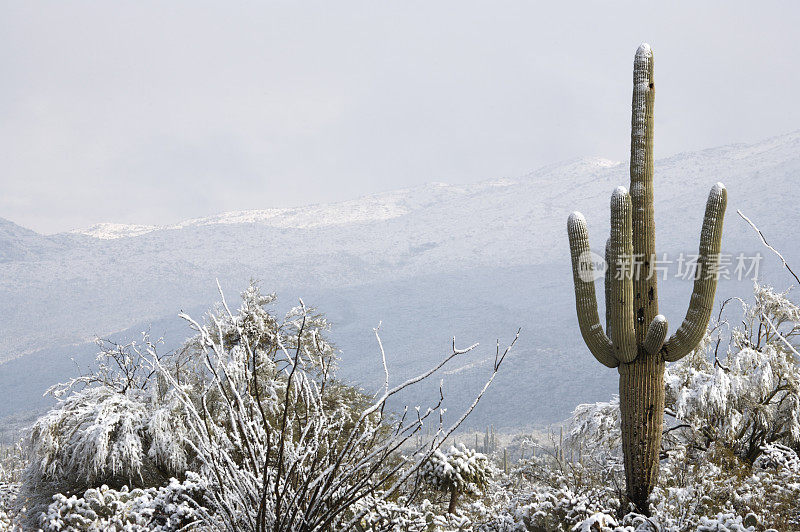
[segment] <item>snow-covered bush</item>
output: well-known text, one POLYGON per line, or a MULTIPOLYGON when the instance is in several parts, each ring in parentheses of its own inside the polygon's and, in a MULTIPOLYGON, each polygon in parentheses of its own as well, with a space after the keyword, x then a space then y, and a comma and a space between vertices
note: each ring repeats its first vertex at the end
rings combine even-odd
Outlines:
POLYGON ((14 484, 19 483, 24 472, 28 468, 30 455, 29 449, 19 441, 16 445, 4 448, 0 447, 0 483, 6 484, 7 483, 14 484))
POLYGON ((167 485, 158 488, 138 489, 129 490, 126 485, 117 491, 105 485, 87 490, 82 496, 57 494, 45 513, 40 517, 40 525, 44 531, 124 530, 128 532, 148 531, 167 532, 186 530, 202 529, 201 524, 208 519, 203 504, 207 489, 205 481, 195 474, 189 473, 185 481, 180 482, 173 478, 167 485))
POLYGON ((784 445, 775 443, 771 443, 763 446, 761 455, 754 461, 754 466, 763 469, 768 469, 783 470, 790 473, 800 475, 800 458, 794 450, 784 445))
MULTIPOLYGON (((328 324, 324 317, 300 303, 279 320, 268 310, 276 296, 262 294, 254 282, 243 294, 239 310, 232 312, 224 300, 200 323, 183 314, 197 333, 175 352, 164 358, 145 334, 143 342, 120 345, 102 341, 97 370, 51 390, 60 403, 37 421, 27 437, 31 457, 11 516, 7 500, 0 509, 0 520, 26 515, 28 528, 38 524, 51 529, 174 529, 201 520, 203 529, 252 530, 337 529, 397 527, 398 516, 408 514, 407 524, 419 514, 404 497, 408 481, 417 479, 417 470, 468 416, 493 380, 511 346, 498 353, 488 379, 469 409, 449 428, 442 425, 442 394, 434 405, 397 414, 388 411, 385 403, 402 391, 430 376, 451 360, 475 348, 453 349, 436 366, 416 377, 390 388, 388 365, 376 330, 385 372, 384 386, 371 396, 336 379, 336 351, 325 338, 328 324), (434 424, 435 436, 423 442, 418 436, 424 424, 434 424), (414 462, 403 461, 400 448, 412 445, 414 462), (176 497, 189 491, 194 493, 178 503, 176 497)), ((432 522, 443 521, 429 512, 422 512, 432 522)))
POLYGON ((215 511, 213 526, 229 530, 295 529, 301 525, 305 529, 352 529, 373 510, 359 502, 378 495, 396 503, 406 483, 466 417, 492 381, 508 350, 498 353, 491 374, 472 406, 450 428, 443 427, 440 409, 443 397, 429 408, 395 415, 387 411, 385 402, 408 387, 429 377, 448 361, 475 348, 455 349, 429 371, 391 388, 385 355, 377 333, 386 375, 383 387, 372 397, 336 379, 336 352, 325 338, 328 322, 301 302, 278 320, 266 308, 274 302, 274 295, 262 295, 255 284, 242 294, 242 305, 233 312, 224 300, 202 323, 184 315, 198 334, 180 351, 189 363, 183 368, 181 385, 175 372, 160 364, 160 374, 181 402, 192 437, 188 441, 200 473, 210 481, 210 502, 215 511), (424 423, 439 424, 432 441, 424 441, 414 452, 425 450, 413 464, 401 460, 400 447, 413 444, 424 423))
POLYGON ((727 448, 713 443, 708 451, 689 453, 685 448, 672 453, 663 466, 664 474, 654 492, 653 501, 654 512, 663 522, 680 530, 693 530, 702 524, 702 518, 720 515, 735 515, 763 525, 768 525, 781 530, 795 530, 800 526, 800 510, 796 502, 800 496, 800 477, 787 470, 753 468, 727 448))
POLYGON ((603 465, 597 462, 562 461, 560 453, 554 452, 521 462, 510 475, 498 475, 490 480, 481 498, 461 508, 459 515, 463 522, 457 528, 440 524, 440 531, 469 530, 484 532, 557 531, 656 532, 693 532, 698 530, 738 532, 800 530, 800 478, 787 467, 753 468, 727 449, 714 445, 707 451, 698 452, 692 457, 680 452, 670 453, 662 462, 662 475, 651 500, 653 517, 633 513, 624 514, 624 479, 621 468, 613 463, 603 465))
POLYGON ((19 528, 14 526, 16 522, 20 522, 16 518, 19 510, 15 508, 15 503, 19 490, 19 485, 15 483, 0 482, 0 530, 5 531, 18 530, 19 528))
POLYGON ((33 427, 30 438, 36 458, 29 473, 32 478, 63 482, 66 478, 93 485, 115 479, 122 484, 132 483, 156 486, 168 478, 167 472, 183 473, 187 464, 186 454, 180 446, 174 446, 175 435, 173 422, 164 428, 160 422, 171 416, 160 415, 160 405, 156 405, 149 391, 135 390, 123 394, 106 387, 92 387, 72 394, 55 409, 41 417, 33 427))
POLYGON ((522 518, 522 522, 531 530, 570 530, 595 514, 615 515, 620 507, 620 494, 625 483, 621 465, 613 461, 605 462, 564 460, 563 452, 554 451, 535 458, 522 461, 513 472, 524 484, 513 484, 516 491, 512 497, 514 514, 522 518))
POLYGON ((573 410, 569 423, 569 430, 566 440, 567 445, 580 450, 581 453, 602 459, 621 456, 621 432, 619 399, 618 395, 614 395, 610 401, 579 405, 573 410))
POLYGON ((448 513, 455 514, 458 498, 461 493, 478 494, 486 485, 491 474, 490 464, 486 455, 467 448, 462 444, 450 447, 446 452, 436 449, 430 457, 423 461, 419 471, 421 478, 429 485, 436 489, 450 494, 448 513))
POLYGON ((601 512, 598 512, 593 514, 586 519, 576 525, 572 530, 574 532, 610 532, 619 527, 616 519, 609 515, 601 512))
POLYGON ((429 501, 425 500, 417 507, 397 503, 386 499, 381 492, 375 495, 368 495, 355 503, 352 511, 363 514, 357 525, 360 530, 374 532, 382 531, 401 532, 421 532, 429 530, 434 519, 433 505, 429 501))
POLYGON ((678 425, 685 429, 684 434, 694 445, 707 447, 714 441, 731 448, 740 457, 751 463, 758 457, 765 445, 776 442, 796 449, 800 444, 800 356, 791 343, 800 333, 800 309, 786 297, 786 293, 778 293, 773 288, 756 285, 754 289, 754 303, 741 303, 744 309, 740 324, 732 329, 726 355, 721 360, 717 352, 719 343, 706 342, 709 349, 699 350, 668 368, 666 377, 668 413, 674 416, 678 425))
POLYGON ((56 407, 38 419, 26 437, 31 460, 23 475, 21 494, 17 503, 28 507, 33 515, 45 509, 56 492, 69 495, 79 494, 92 487, 105 484, 117 489, 124 486, 151 487, 162 485, 172 476, 182 477, 188 466, 188 447, 185 441, 190 436, 184 423, 179 401, 158 385, 150 358, 156 353, 146 334, 142 344, 133 343, 123 346, 101 342, 102 349, 98 357, 99 367, 97 371, 50 389, 59 400, 56 407))

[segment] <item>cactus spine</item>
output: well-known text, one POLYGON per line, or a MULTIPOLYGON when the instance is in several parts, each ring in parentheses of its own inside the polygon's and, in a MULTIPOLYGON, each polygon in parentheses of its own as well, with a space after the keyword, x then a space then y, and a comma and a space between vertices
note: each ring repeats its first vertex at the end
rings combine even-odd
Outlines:
POLYGON ((570 215, 568 225, 577 311, 581 333, 590 351, 600 363, 611 368, 618 368, 622 439, 628 499, 642 512, 648 513, 648 498, 657 479, 664 410, 664 362, 677 361, 696 348, 705 333, 713 306, 727 192, 720 182, 712 188, 707 201, 701 235, 694 287, 685 320, 666 343, 667 319, 658 313, 657 276, 654 271, 655 239, 653 208, 653 114, 655 90, 653 74, 653 54, 648 44, 642 44, 638 49, 634 60, 630 176, 630 193, 623 187, 616 188, 611 199, 611 234, 606 246, 606 329, 605 333, 598 317, 592 262, 588 261, 589 243, 586 221, 580 213, 570 215))

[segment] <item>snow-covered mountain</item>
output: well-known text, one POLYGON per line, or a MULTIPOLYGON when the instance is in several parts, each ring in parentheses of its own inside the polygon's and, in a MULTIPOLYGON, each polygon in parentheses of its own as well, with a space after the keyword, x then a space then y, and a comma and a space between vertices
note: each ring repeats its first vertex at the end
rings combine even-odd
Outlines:
MULTIPOLYGON (((334 338, 341 349, 343 373, 347 379, 367 382, 381 373, 371 328, 380 322, 391 364, 399 378, 447 351, 453 333, 465 343, 481 341, 487 350, 451 369, 446 377, 456 398, 470 394, 470 388, 487 370, 496 337, 509 341, 518 327, 524 329, 517 350, 477 419, 501 424, 545 422, 562 416, 578 402, 606 398, 615 388, 616 374, 597 365, 580 342, 574 311, 565 227, 569 211, 580 210, 587 216, 593 245, 602 250, 608 231, 608 203, 613 188, 629 181, 627 164, 598 159, 583 159, 542 168, 522 177, 458 186, 437 183, 328 205, 229 213, 164 227, 108 224, 47 237, 0 219, 0 361, 0 416, 26 409, 43 388, 75 371, 70 356, 89 361, 93 348, 84 344, 96 335, 133 334, 151 323, 154 333, 169 331, 182 337, 166 339, 173 346, 187 334, 175 317, 179 310, 202 309, 217 300, 215 278, 229 294, 243 289, 250 278, 260 279, 265 290, 276 290, 288 304, 299 296, 328 314, 334 323, 334 338)), ((706 197, 713 183, 723 181, 730 192, 723 247, 730 254, 764 252, 751 229, 735 214, 738 208, 753 219, 790 260, 800 263, 794 233, 800 222, 796 181, 800 175, 800 131, 751 145, 733 145, 657 160, 655 188, 658 251, 696 253, 706 197)), ((662 284, 661 300, 671 324, 677 327, 691 292, 691 282, 670 279, 662 284)), ((720 291, 746 293, 748 284, 726 283, 720 291)), ((776 283, 789 284, 773 266, 776 283)))

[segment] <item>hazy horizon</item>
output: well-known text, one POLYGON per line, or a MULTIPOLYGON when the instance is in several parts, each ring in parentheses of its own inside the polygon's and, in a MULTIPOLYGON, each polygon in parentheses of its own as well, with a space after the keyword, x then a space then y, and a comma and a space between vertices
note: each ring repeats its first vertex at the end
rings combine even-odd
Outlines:
MULTIPOLYGON (((446 183, 438 181, 430 181, 411 185, 407 187, 398 187, 377 191, 354 192, 353 196, 333 200, 328 202, 324 201, 304 203, 296 205, 286 206, 277 205, 260 209, 234 209, 210 212, 205 215, 183 218, 160 224, 147 224, 135 221, 127 222, 120 222, 113 220, 99 220, 83 226, 70 228, 49 233, 39 233, 46 235, 74 232, 80 232, 95 226, 107 224, 124 226, 163 227, 169 228, 191 220, 200 220, 230 213, 275 209, 280 210, 302 209, 306 207, 351 202, 367 197, 377 196, 395 191, 438 184, 453 186, 468 185, 498 179, 495 177, 477 178, 473 182, 455 183, 446 183)), ((605 159, 616 164, 627 164, 629 160, 611 160, 598 155, 594 156, 575 157, 541 165, 517 176, 501 176, 508 179, 523 178, 527 174, 534 173, 548 168, 566 165, 574 161, 597 159, 605 159)), ((746 145, 754 145, 789 136, 800 132, 799 129, 774 135, 746 143, 732 143, 728 145, 701 147, 695 150, 673 154, 660 158, 659 160, 690 153, 739 144, 746 145)), ((8 220, 27 229, 33 229, 21 224, 15 220, 6 218, 8 220)), ((658 167, 658 159, 656 165, 656 172, 658 167)))
POLYGON ((0 90, 0 138, 6 148, 0 155, 0 217, 46 234, 87 227, 102 222, 163 225, 229 211, 291 207, 334 202, 435 181, 459 184, 520 175, 558 161, 595 156, 624 161, 628 156, 632 57, 639 42, 653 45, 656 63, 656 158, 732 143, 750 143, 799 129, 800 114, 794 94, 800 75, 789 63, 800 51, 792 23, 800 12, 799 5, 723 2, 644 7, 639 4, 540 6, 519 1, 489 6, 472 2, 374 4, 361 2, 293 4, 275 1, 266 5, 144 2, 114 5, 5 3, 0 9, 0 64, 5 78, 0 90))

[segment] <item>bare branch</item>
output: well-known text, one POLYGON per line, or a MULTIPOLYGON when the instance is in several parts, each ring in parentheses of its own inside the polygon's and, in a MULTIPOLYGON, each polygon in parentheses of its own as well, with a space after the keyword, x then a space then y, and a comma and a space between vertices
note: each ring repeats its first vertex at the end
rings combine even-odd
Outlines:
POLYGON ((768 243, 764 235, 760 229, 746 216, 740 211, 742 210, 737 210, 737 212, 741 218, 742 218, 757 232, 763 244, 780 258, 785 268, 787 269, 797 282, 800 286, 800 279, 794 272, 780 252, 779 252, 773 247, 768 243))

